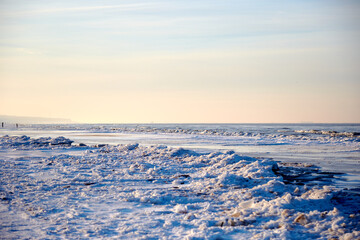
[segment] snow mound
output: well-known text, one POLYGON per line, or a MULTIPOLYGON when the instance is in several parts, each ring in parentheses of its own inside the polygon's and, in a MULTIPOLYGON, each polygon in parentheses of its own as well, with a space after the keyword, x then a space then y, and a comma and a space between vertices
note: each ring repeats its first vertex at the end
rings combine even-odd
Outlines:
POLYGON ((61 136, 56 138, 45 137, 37 138, 38 139, 27 137, 29 136, 11 136, 5 135, 7 136, 0 137, 0 148, 4 148, 5 149, 9 148, 24 149, 45 148, 51 148, 51 146, 70 146, 74 142, 71 140, 61 136))

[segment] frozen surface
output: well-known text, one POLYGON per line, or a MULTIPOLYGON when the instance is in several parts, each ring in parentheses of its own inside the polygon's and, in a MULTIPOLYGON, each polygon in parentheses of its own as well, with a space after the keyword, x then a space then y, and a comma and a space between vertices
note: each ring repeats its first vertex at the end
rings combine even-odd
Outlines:
POLYGON ((84 239, 88 238, 125 239, 332 239, 356 239, 360 237, 359 226, 359 194, 341 190, 331 186, 332 178, 315 184, 318 179, 306 179, 306 175, 322 174, 310 164, 298 163, 279 164, 271 159, 259 159, 240 155, 232 151, 214 151, 206 153, 183 148, 173 148, 162 145, 151 146, 134 143, 115 145, 85 145, 74 142, 65 137, 30 138, 25 136, 2 136, 0 140, 0 223, 1 237, 7 239, 84 239))
POLYGON ((59 125, 22 125, 18 128, 12 128, 7 125, 5 129, 0 129, 0 136, 9 135, 15 135, 19 136, 26 135, 34 138, 47 137, 55 138, 62 136, 73 140, 75 145, 82 143, 87 145, 104 144, 130 144, 136 142, 144 146, 163 145, 176 148, 180 147, 204 153, 232 150, 242 155, 259 158, 269 158, 284 163, 297 163, 310 164, 321 167, 322 171, 344 173, 334 184, 338 187, 355 189, 360 187, 360 124, 69 124, 59 125))

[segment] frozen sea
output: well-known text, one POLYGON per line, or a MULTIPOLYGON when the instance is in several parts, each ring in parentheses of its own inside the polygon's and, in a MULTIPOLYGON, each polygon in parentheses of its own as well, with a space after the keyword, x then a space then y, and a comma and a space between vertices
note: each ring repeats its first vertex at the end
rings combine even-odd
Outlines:
POLYGON ((68 124, 52 125, 6 125, 0 132, 1 190, 0 228, 2 239, 85 239, 89 238, 120 239, 311 239, 359 239, 360 149, 360 124, 68 124))
POLYGON ((258 158, 268 158, 285 163, 298 163, 313 164, 325 172, 342 173, 341 178, 335 182, 336 186, 354 189, 360 188, 360 124, 68 124, 60 125, 53 124, 49 125, 24 125, 17 129, 14 125, 0 130, 0 136, 6 135, 38 137, 54 137, 63 136, 72 140, 76 143, 83 143, 88 145, 103 144, 109 144, 113 145, 120 144, 138 143, 144 146, 161 145, 172 147, 181 147, 204 153, 208 152, 232 150, 242 155, 258 158))

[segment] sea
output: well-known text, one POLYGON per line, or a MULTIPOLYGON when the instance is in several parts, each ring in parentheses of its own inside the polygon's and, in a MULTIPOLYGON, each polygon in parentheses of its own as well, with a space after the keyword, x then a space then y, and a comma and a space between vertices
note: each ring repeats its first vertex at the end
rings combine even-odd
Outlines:
POLYGON ((336 187, 353 191, 360 193, 360 124, 322 124, 305 123, 301 124, 21 124, 17 126, 13 124, 6 124, 4 128, 0 129, 0 136, 20 136, 24 135, 35 138, 44 137, 54 137, 63 136, 74 141, 74 144, 97 145, 106 144, 113 145, 135 143, 146 146, 163 145, 175 148, 184 148, 204 153, 215 152, 233 151, 240 155, 263 159, 271 159, 285 166, 301 166, 310 167, 311 171, 296 173, 292 181, 307 181, 313 184, 331 184, 336 187))

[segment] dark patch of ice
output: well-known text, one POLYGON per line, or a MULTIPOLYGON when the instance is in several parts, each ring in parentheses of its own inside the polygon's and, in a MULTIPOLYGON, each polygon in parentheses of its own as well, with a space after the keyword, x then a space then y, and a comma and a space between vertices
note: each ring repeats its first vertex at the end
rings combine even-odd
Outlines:
POLYGON ((176 157, 191 156, 199 156, 199 153, 189 150, 181 148, 177 149, 171 154, 171 157, 176 157))

